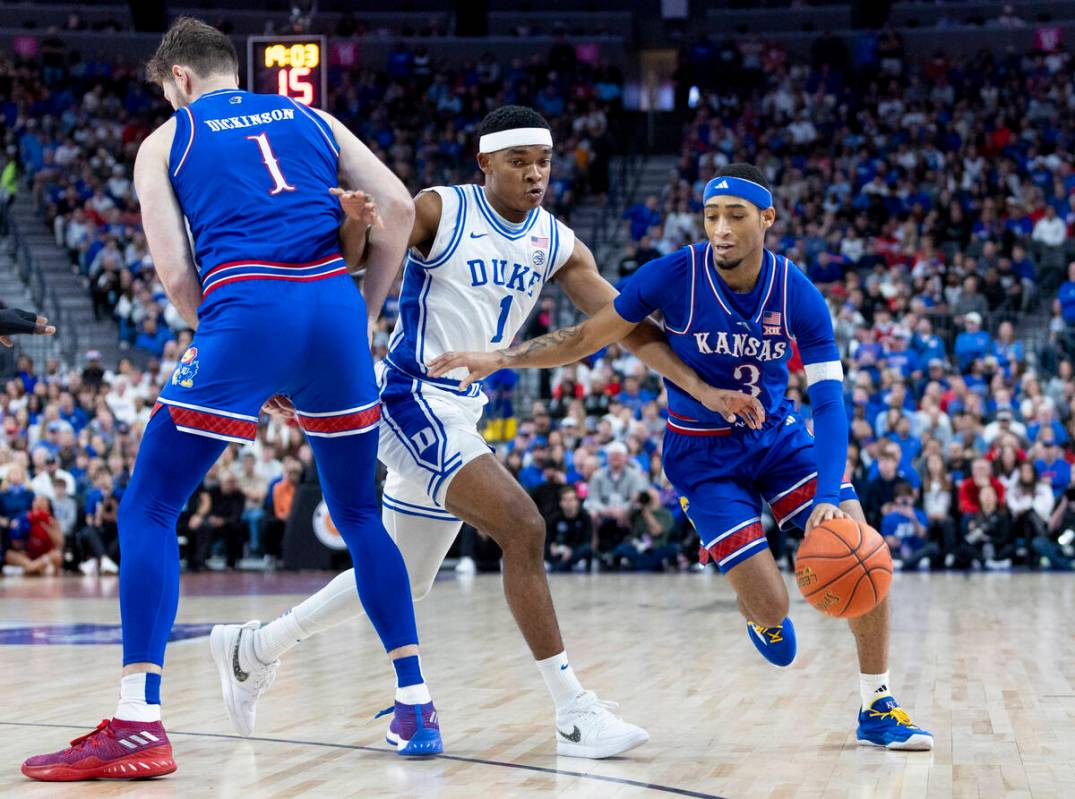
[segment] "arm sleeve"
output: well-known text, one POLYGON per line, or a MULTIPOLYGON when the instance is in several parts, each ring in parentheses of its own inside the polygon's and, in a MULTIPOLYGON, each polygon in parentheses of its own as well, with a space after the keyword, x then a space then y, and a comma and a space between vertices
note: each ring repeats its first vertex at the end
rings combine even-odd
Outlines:
POLYGON ((843 401, 843 371, 836 345, 829 311, 821 294, 814 286, 804 279, 797 282, 794 314, 790 320, 805 370, 814 423, 814 449, 818 473, 815 503, 839 504, 840 489, 846 464, 848 436, 848 424, 843 401))
POLYGON ((620 287, 621 292, 614 300, 614 308, 622 318, 631 323, 638 323, 657 310, 667 308, 678 293, 682 301, 685 290, 683 283, 679 278, 683 271, 685 255, 687 268, 691 267, 687 250, 683 250, 654 260, 644 265, 620 287))

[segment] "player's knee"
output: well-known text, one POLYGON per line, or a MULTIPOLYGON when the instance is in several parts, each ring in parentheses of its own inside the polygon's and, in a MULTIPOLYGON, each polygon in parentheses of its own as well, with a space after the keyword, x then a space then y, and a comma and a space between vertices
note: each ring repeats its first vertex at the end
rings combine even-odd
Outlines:
POLYGON ((514 554, 543 556, 546 532, 544 520, 535 507, 525 512, 518 518, 514 518, 500 529, 492 532, 494 538, 507 555, 510 551, 514 554))
POLYGON ((410 580, 412 599, 415 603, 424 599, 429 595, 432 588, 435 577, 435 575, 411 575, 410 580))

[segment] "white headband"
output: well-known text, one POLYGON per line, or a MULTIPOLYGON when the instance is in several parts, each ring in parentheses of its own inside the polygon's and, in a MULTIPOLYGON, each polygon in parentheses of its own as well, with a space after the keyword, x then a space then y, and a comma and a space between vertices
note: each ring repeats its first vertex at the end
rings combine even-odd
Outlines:
POLYGON ((546 128, 514 128, 480 136, 479 153, 489 153, 513 147, 540 146, 552 147, 551 131, 546 128))

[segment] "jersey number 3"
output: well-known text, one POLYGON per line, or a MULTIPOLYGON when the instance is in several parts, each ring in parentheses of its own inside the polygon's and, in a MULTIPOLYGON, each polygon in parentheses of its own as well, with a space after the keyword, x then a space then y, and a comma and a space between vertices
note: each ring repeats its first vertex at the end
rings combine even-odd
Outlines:
POLYGON ((737 366, 733 373, 733 377, 737 380, 742 381, 748 392, 754 397, 759 397, 762 393, 758 384, 761 374, 760 368, 755 365, 747 364, 737 366))
POLYGON ((295 187, 288 184, 280 169, 279 164, 271 147, 266 133, 262 133, 255 136, 249 136, 245 138, 256 142, 260 151, 263 162, 274 182, 274 186, 270 193, 271 197, 286 191, 295 191, 295 187))

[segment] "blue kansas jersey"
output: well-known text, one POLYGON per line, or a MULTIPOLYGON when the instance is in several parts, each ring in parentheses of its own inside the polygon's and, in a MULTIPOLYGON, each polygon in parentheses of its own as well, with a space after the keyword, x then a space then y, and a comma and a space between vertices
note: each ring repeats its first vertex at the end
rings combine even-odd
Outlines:
POLYGON ((614 305, 621 317, 636 323, 658 309, 664 314, 670 346, 708 385, 752 394, 763 404, 767 416, 761 429, 753 431, 740 422, 732 426, 667 380, 670 419, 663 449, 663 465, 701 539, 703 562, 711 558, 725 573, 768 547, 761 521, 761 502, 767 503, 779 527, 804 527, 815 502, 839 503, 856 499, 853 487, 842 479, 847 433, 841 398, 842 373, 828 310, 819 290, 789 260, 765 250, 758 282, 750 293, 731 293, 713 263, 709 243, 698 243, 643 266, 627 283, 614 305), (792 345, 795 341, 805 365, 818 436, 814 439, 791 401, 785 398, 792 345))
POLYGON ((343 216, 338 200, 327 190, 337 185, 339 147, 328 125, 315 113, 291 99, 277 95, 251 93, 235 89, 210 92, 174 114, 177 125, 169 160, 169 176, 193 235, 194 249, 206 297, 218 286, 260 278, 309 281, 346 271, 339 257, 339 231, 343 216))
MULTIPOLYGON (((758 284, 750 295, 733 296, 713 263, 710 245, 703 241, 645 264, 626 284, 615 301, 616 311, 626 320, 637 323, 655 311, 662 311, 670 344, 674 352, 711 386, 748 393, 758 398, 768 416, 779 412, 788 386, 788 361, 792 354, 792 341, 796 342, 810 381, 831 378, 824 372, 839 369, 839 357, 832 330, 830 313, 820 292, 796 266, 783 257, 765 249, 758 284)), ((675 384, 667 381, 671 429, 717 429, 729 427, 720 415, 708 410, 675 384)))

